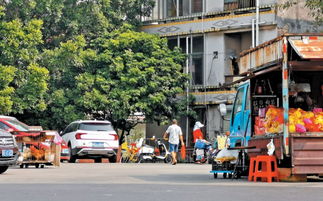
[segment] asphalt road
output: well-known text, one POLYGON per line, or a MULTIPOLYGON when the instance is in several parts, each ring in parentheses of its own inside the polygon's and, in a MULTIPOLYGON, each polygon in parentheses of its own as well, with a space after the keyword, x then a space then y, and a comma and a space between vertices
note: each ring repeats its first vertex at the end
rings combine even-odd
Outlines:
POLYGON ((166 200, 183 201, 215 201, 219 200, 224 201, 265 201, 269 200, 296 201, 310 201, 323 200, 323 182, 291 183, 276 182, 272 183, 252 182, 248 182, 246 178, 238 180, 224 179, 213 179, 213 175, 209 174, 211 167, 210 165, 184 164, 178 164, 175 166, 164 164, 70 164, 64 163, 59 168, 51 167, 46 167, 43 169, 36 169, 32 167, 26 169, 12 168, 0 176, 0 201, 77 201, 162 201, 166 200))

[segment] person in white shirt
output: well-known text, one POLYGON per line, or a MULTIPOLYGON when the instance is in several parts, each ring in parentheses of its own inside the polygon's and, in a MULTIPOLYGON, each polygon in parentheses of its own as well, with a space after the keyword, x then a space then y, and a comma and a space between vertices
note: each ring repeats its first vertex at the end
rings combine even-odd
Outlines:
POLYGON ((171 152, 172 158, 172 165, 174 165, 177 163, 176 154, 178 152, 179 140, 181 140, 181 141, 182 146, 185 146, 183 139, 183 134, 181 129, 177 124, 177 120, 173 118, 172 125, 168 127, 168 128, 164 134, 163 138, 166 140, 168 139, 169 145, 169 152, 171 152))

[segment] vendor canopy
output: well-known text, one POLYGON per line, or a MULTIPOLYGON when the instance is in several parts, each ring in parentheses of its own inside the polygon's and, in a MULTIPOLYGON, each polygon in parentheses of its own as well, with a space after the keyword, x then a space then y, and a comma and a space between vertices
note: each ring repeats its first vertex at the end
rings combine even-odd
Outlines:
POLYGON ((297 39, 289 38, 289 41, 293 48, 299 56, 303 59, 323 59, 323 37, 317 36, 311 36, 309 37, 299 38, 297 39))

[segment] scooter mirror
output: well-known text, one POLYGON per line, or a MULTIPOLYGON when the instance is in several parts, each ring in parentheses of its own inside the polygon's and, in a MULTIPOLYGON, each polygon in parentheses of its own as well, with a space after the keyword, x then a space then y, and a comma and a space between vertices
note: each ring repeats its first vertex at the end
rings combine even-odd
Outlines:
POLYGON ((221 103, 219 106, 220 113, 223 117, 224 116, 227 114, 227 109, 225 104, 221 103))

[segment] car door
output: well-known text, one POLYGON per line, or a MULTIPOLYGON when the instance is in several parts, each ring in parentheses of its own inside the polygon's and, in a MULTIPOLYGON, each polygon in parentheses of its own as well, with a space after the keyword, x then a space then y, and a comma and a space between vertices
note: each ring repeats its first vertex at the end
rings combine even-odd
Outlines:
POLYGON ((73 143, 72 143, 74 136, 73 134, 75 126, 76 123, 71 123, 71 124, 67 126, 65 130, 63 132, 62 137, 65 142, 69 144, 69 143, 71 144, 75 144, 73 143))
POLYGON ((66 137, 71 144, 71 147, 74 148, 75 148, 76 144, 76 137, 75 139, 76 132, 78 129, 78 125, 80 124, 76 122, 71 124, 69 129, 67 133, 66 132, 66 137))
POLYGON ((71 128, 71 124, 67 126, 61 134, 61 136, 66 143, 69 143, 69 139, 68 138, 67 133, 69 133, 71 128))

